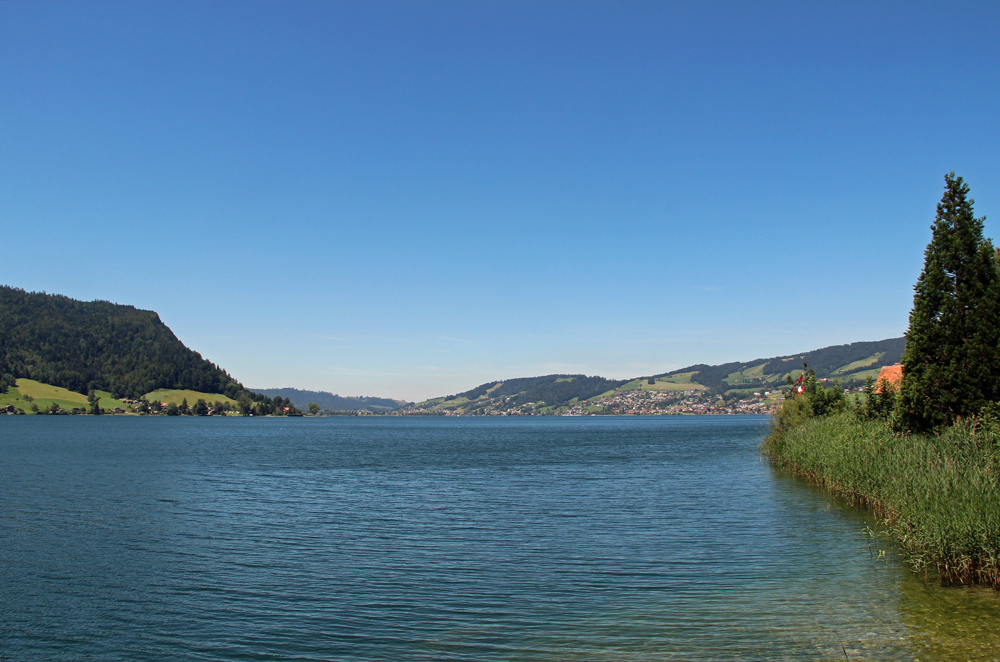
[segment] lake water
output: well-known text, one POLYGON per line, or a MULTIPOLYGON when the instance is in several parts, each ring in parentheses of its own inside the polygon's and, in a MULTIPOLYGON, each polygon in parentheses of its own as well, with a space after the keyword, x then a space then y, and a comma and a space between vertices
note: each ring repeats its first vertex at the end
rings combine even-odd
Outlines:
POLYGON ((0 418, 0 659, 34 660, 1000 660, 1000 598, 989 589, 942 589, 900 567, 889 547, 865 533, 867 518, 801 481, 775 471, 756 453, 767 423, 763 417, 448 419, 381 418, 225 419, 37 416, 0 418))

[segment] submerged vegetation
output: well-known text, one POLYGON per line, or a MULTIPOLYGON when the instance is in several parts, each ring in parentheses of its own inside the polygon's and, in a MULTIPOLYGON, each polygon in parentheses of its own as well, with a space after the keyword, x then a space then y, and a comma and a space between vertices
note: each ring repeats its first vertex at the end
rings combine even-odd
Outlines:
MULTIPOLYGON (((783 430, 778 422, 762 449, 776 462, 850 500, 853 504, 873 509, 915 570, 935 569, 944 583, 983 583, 1000 589, 1000 427, 995 418, 960 423, 935 434, 910 434, 899 432, 889 418, 866 419, 861 406, 826 416, 811 416, 783 430)), ((802 415, 804 396, 787 401, 776 421, 802 415)))
POLYGON ((983 219, 974 218, 966 184, 952 173, 946 176, 945 194, 938 206, 932 239, 926 250, 924 269, 916 285, 899 388, 885 380, 867 383, 863 397, 850 404, 838 387, 826 389, 810 374, 795 387, 775 415, 762 451, 775 462, 875 512, 916 570, 935 570, 943 583, 982 583, 1000 590, 1000 323, 1000 273, 993 244, 983 237, 983 219))

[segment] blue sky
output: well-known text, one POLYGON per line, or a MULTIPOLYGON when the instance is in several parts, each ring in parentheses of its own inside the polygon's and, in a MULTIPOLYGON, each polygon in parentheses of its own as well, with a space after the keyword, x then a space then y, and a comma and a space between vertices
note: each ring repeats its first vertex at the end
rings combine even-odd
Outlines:
POLYGON ((989 236, 997 237, 1000 191, 1000 3, 826 3, 514 2, 0 2, 0 283, 156 310, 180 339, 251 387, 294 387, 416 400, 457 392, 496 379, 562 372, 628 377, 662 372, 699 362, 745 360, 903 334, 945 172, 953 170, 968 182, 989 236))

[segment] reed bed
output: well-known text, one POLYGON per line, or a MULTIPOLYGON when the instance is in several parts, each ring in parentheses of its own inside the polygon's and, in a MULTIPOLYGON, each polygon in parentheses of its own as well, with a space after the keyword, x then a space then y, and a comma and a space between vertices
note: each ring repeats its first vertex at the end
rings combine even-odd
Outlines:
POLYGON ((830 416, 814 418, 787 430, 776 424, 761 450, 777 464, 783 465, 859 505, 873 509, 915 570, 936 570, 943 584, 980 583, 1000 590, 1000 433, 971 422, 958 424, 938 435, 899 434, 886 421, 864 421, 848 411, 830 416))

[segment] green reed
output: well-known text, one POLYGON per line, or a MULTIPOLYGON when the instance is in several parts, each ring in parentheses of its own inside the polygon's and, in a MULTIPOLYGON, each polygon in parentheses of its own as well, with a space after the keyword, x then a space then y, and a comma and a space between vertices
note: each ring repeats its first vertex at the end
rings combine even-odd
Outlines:
POLYGON ((1000 589, 1000 433, 972 422, 961 423, 936 435, 899 434, 885 421, 865 421, 848 411, 825 417, 812 418, 787 430, 776 424, 761 450, 775 462, 807 477, 860 506, 872 508, 898 544, 911 565, 917 570, 936 569, 943 583, 983 583, 1000 589))

